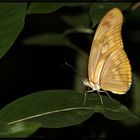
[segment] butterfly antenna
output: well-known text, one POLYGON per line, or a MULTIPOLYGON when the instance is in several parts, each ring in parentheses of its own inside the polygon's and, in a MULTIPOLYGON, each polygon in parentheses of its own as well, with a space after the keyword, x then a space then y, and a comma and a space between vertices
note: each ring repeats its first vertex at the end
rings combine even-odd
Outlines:
POLYGON ((79 75, 81 79, 83 76, 83 75, 79 73, 76 69, 66 62, 65 61, 65 65, 66 65, 72 69, 77 75, 78 73, 78 77, 79 75))
MULTIPOLYGON (((83 76, 83 75, 79 73, 76 69, 66 62, 65 63, 66 65, 71 68, 74 72, 78 74, 79 77, 80 75, 80 78, 85 76, 83 76)), ((83 107, 85 105, 86 101, 87 92, 85 91, 83 103, 83 107)))

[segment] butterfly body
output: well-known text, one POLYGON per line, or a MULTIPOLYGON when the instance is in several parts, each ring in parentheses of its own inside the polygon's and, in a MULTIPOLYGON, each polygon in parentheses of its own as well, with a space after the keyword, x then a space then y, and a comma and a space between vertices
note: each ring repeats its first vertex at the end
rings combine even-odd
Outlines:
POLYGON ((100 88, 99 83, 94 83, 90 81, 89 82, 87 78, 83 79, 82 80, 84 84, 92 89, 90 92, 97 91, 95 90, 100 91, 101 87, 100 88))
POLYGON ((101 89, 105 91, 111 91, 112 93, 119 94, 125 94, 130 87, 132 80, 131 67, 127 56, 123 48, 123 44, 121 35, 121 31, 123 20, 123 16, 121 12, 118 8, 114 8, 108 12, 102 19, 96 31, 92 44, 89 58, 88 69, 88 79, 83 79, 83 83, 87 86, 88 86, 92 89, 91 91, 97 90, 98 92, 101 89))

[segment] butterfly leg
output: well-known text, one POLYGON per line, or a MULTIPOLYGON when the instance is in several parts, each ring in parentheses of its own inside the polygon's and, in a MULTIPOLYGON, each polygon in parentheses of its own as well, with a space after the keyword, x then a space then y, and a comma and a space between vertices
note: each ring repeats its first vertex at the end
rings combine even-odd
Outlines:
POLYGON ((86 101, 86 100, 87 93, 91 93, 96 90, 88 90, 90 91, 85 91, 84 97, 83 106, 85 105, 86 101))
POLYGON ((86 91, 84 95, 83 106, 84 106, 86 102, 86 96, 87 92, 86 91))
POLYGON ((105 92, 110 99, 111 101, 112 99, 112 98, 108 93, 107 91, 101 90, 99 91, 101 92, 105 92))
POLYGON ((101 92, 97 90, 97 92, 100 98, 101 104, 103 104, 103 100, 99 92, 101 92))

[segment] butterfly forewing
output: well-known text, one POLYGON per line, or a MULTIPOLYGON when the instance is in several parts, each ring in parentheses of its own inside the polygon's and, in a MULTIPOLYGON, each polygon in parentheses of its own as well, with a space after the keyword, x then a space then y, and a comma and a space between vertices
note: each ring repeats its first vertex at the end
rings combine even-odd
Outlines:
POLYGON ((131 67, 129 61, 125 52, 123 49, 123 45, 122 41, 121 32, 122 24, 123 20, 123 16, 120 10, 116 8, 114 8, 108 12, 103 18, 100 23, 95 34, 92 45, 89 58, 88 70, 89 82, 91 82, 95 84, 99 84, 100 87, 104 90, 108 90, 113 92, 114 93, 121 94, 126 93, 126 92, 129 88, 131 84, 131 67))

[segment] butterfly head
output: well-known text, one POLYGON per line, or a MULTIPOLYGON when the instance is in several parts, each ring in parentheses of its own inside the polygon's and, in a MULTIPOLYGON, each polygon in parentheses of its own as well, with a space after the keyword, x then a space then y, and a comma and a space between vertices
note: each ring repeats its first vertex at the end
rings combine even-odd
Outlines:
POLYGON ((82 78, 82 81, 84 85, 89 86, 89 80, 86 78, 82 78))
POLYGON ((83 84, 91 88, 93 90, 91 91, 98 90, 99 91, 101 87, 100 88, 99 84, 96 84, 91 81, 90 81, 86 78, 82 78, 82 80, 83 84))

